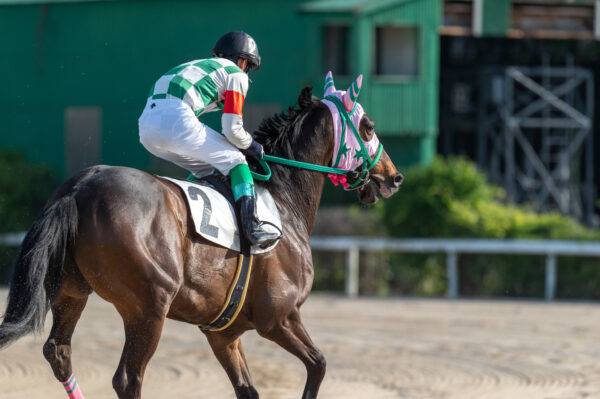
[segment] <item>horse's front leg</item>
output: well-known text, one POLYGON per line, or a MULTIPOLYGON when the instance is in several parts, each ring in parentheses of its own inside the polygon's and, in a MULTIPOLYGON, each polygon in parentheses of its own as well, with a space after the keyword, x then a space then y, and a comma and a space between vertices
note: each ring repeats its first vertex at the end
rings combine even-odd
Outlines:
POLYGON ((239 338, 241 334, 230 335, 226 333, 212 332, 205 332, 209 343, 215 355, 225 370, 234 388, 237 399, 258 399, 259 395, 253 385, 242 347, 241 339, 239 338))
POLYGON ((326 368, 326 361, 322 352, 316 347, 302 323, 297 307, 294 311, 267 331, 258 330, 259 334, 264 337, 273 341, 300 359, 304 364, 307 370, 307 379, 302 399, 311 399, 317 397, 318 391, 325 374, 326 368))

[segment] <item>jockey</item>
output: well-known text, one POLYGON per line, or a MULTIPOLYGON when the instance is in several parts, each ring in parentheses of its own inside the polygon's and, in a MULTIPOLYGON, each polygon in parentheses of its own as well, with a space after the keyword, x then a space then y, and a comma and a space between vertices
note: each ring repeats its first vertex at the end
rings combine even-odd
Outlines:
POLYGON ((267 247, 281 237, 280 233, 267 230, 257 217, 254 184, 252 176, 246 160, 246 156, 261 160, 264 154, 263 148, 243 127, 242 110, 249 83, 248 72, 259 69, 261 59, 254 39, 243 31, 228 32, 218 39, 212 50, 212 58, 192 61, 173 68, 157 80, 150 91, 147 103, 139 121, 140 142, 151 153, 185 168, 198 178, 211 174, 215 168, 224 175, 230 175, 235 202, 240 214, 245 235, 253 246, 267 247), (222 119, 222 135, 198 120, 199 115, 223 109, 222 119))

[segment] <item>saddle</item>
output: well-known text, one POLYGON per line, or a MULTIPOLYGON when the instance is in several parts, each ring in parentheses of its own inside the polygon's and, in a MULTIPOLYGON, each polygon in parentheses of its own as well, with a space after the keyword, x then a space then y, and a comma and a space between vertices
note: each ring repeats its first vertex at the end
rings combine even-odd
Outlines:
MULTIPOLYGON (((226 178, 220 175, 210 175, 196 181, 192 181, 160 176, 161 178, 171 181, 180 187, 188 204, 196 232, 209 241, 235 251, 242 252, 242 245, 247 245, 244 234, 240 234, 242 230, 230 185, 226 178)), ((276 204, 268 190, 256 184, 256 209, 260 220, 273 226, 278 230, 282 229, 281 219, 276 204)), ((250 254, 256 254, 268 252, 276 246, 278 242, 274 243, 266 248, 250 247, 250 254)))

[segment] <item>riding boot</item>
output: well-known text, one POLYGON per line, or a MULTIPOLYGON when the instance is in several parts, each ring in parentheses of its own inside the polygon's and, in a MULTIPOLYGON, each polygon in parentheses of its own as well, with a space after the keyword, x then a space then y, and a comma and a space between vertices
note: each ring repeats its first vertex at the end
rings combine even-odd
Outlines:
POLYGON ((254 196, 249 196, 245 195, 240 197, 236 202, 236 205, 240 211, 240 215, 244 232, 245 235, 250 242, 252 246, 256 245, 262 248, 266 248, 273 244, 276 241, 281 238, 281 234, 273 228, 268 230, 264 228, 269 226, 262 223, 258 218, 256 211, 256 202, 254 196))
POLYGON ((268 228, 269 224, 259 221, 257 214, 256 207, 254 184, 251 173, 247 164, 243 163, 231 169, 230 173, 232 189, 236 205, 239 211, 242 227, 247 238, 252 246, 258 245, 263 248, 268 247, 281 237, 281 232, 274 227, 268 228))

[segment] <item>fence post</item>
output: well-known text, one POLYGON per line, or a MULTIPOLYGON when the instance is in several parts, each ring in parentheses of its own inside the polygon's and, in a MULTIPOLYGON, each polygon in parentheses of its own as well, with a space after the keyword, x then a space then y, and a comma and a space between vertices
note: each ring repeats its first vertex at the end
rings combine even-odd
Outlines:
POLYGON ((349 297, 357 297, 359 289, 359 248, 356 246, 350 246, 346 254, 346 278, 345 285, 346 295, 349 297))
POLYGON ((447 293, 448 298, 452 299, 456 299, 458 296, 458 275, 457 256, 456 252, 452 251, 448 251, 446 254, 446 264, 447 282, 448 286, 447 293))
POLYGON ((548 254, 546 258, 545 273, 545 300, 550 301, 554 299, 556 288, 557 271, 556 254, 548 254))

